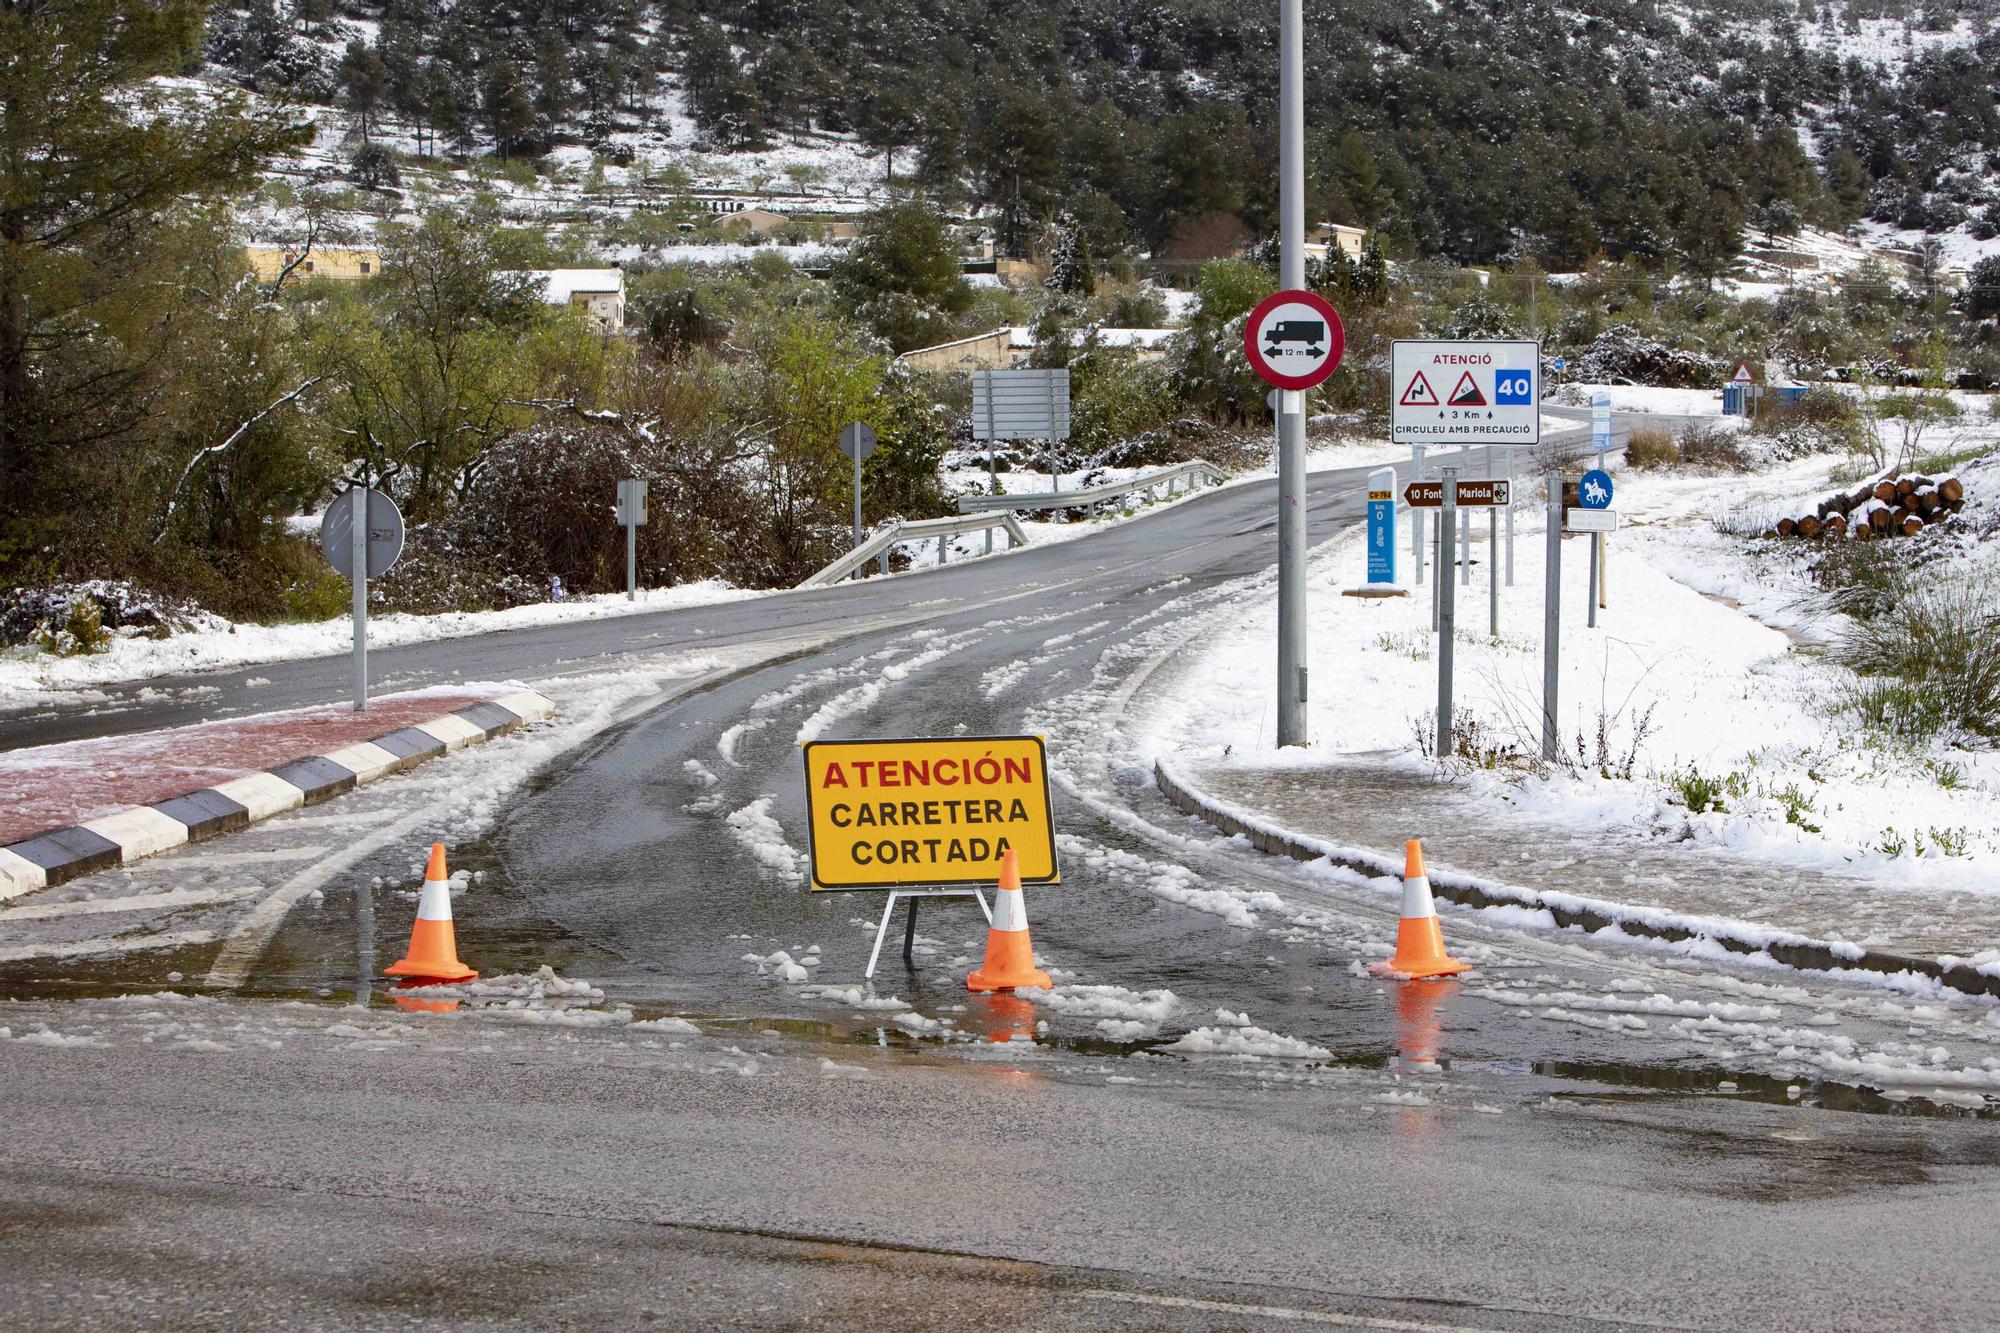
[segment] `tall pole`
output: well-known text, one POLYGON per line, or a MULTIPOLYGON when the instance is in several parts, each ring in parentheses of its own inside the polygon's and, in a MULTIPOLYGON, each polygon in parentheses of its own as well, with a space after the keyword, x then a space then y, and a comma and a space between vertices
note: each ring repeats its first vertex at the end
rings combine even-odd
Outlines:
MULTIPOLYGON (((1448 758, 1453 752, 1453 686, 1455 631, 1455 583, 1448 576, 1437 579, 1439 600, 1437 725, 1435 755, 1448 758)), ((1456 487, 1459 468, 1442 468, 1443 492, 1440 513, 1440 545, 1447 553, 1451 550, 1457 516, 1456 487)))
POLYGON ((1544 667, 1542 721, 1542 758, 1552 762, 1558 755, 1557 714, 1559 663, 1562 514, 1562 474, 1560 470, 1550 470, 1545 478, 1548 489, 1545 571, 1544 667))
POLYGON ((853 526, 853 547, 858 548, 862 541, 862 467, 859 447, 856 448, 854 460, 853 499, 854 503, 853 526))
POLYGON ((367 605, 368 487, 355 486, 351 492, 352 515, 350 540, 353 640, 354 711, 366 711, 368 689, 367 648, 367 605))
MULTIPOLYGON (((1410 511, 1413 562, 1415 569, 1415 582, 1419 585, 1424 584, 1426 559, 1425 542, 1425 515, 1422 509, 1412 507, 1410 511)), ((1412 446, 1412 458, 1411 477, 1412 481, 1421 481, 1424 476, 1424 461, 1426 446, 1419 444, 1412 446)))
POLYGON ((1587 615, 1586 623, 1588 628, 1595 628, 1597 624, 1599 563, 1601 536, 1594 533, 1590 538, 1588 578, 1587 615))
MULTIPOLYGON (((1305 448, 1304 394, 1284 389, 1279 400, 1278 716, 1276 737, 1280 746, 1307 745, 1306 704, 1307 689, 1305 448)), ((1280 287, 1290 289, 1304 288, 1304 148, 1302 0, 1280 0, 1280 287)))

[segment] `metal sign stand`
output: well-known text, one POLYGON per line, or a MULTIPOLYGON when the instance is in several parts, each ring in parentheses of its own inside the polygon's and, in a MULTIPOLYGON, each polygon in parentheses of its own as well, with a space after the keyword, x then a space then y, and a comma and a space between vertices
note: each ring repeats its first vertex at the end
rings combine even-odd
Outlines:
MULTIPOLYGON (((1455 621, 1455 583, 1441 573, 1437 580, 1439 637, 1438 656, 1439 665, 1436 750, 1438 757, 1450 757, 1453 747, 1452 700, 1455 621)), ((1442 468, 1444 485, 1440 516, 1440 543, 1442 550, 1448 554, 1452 548, 1457 511, 1456 492, 1457 467, 1442 468)))
POLYGON ((351 527, 353 655, 354 689, 354 711, 366 711, 368 691, 367 645, 367 564, 369 529, 368 509, 370 490, 365 486, 357 486, 351 489, 352 516, 351 527))
POLYGON ((1599 602, 1598 588, 1602 538, 1601 534, 1592 534, 1590 552, 1588 573, 1587 628, 1597 627, 1597 614, 1599 602))
POLYGON ((890 923, 900 901, 908 900, 908 910, 902 955, 906 962, 912 959, 918 908, 923 899, 970 896, 976 899, 990 926, 992 918, 991 908, 978 887, 961 888, 927 887, 890 890, 878 928, 868 964, 863 979, 872 979, 876 972, 880 954, 890 923))
MULTIPOLYGON (((1411 508, 1412 532, 1412 553, 1415 569, 1415 582, 1419 585, 1424 584, 1426 559, 1425 542, 1426 517, 1421 509, 1411 508)), ((1412 458, 1411 475, 1413 480, 1424 479, 1424 460, 1426 445, 1412 445, 1412 458)))
POLYGON ((626 530, 627 584, 628 601, 636 601, 636 528, 647 521, 646 502, 647 478, 621 480, 618 485, 617 520, 626 530))
POLYGON ((1562 475, 1561 470, 1552 470, 1547 474, 1548 500, 1547 511, 1542 752, 1544 761, 1553 761, 1558 755, 1557 708, 1559 668, 1561 562, 1563 528, 1562 475))

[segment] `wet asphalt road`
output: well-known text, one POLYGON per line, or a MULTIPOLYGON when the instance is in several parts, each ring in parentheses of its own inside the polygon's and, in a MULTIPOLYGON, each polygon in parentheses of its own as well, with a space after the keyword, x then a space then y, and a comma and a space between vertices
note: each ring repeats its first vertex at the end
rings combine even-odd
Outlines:
POLYGON ((1994 1265, 1996 1142, 1985 1124, 1848 1115, 1711 1098, 1629 1100, 1606 1088, 1485 1103, 1437 1086, 1434 1103, 1341 1075, 1223 1091, 1155 1069, 1121 1085, 1016 1044, 957 1061, 853 1048, 829 1071, 814 1045, 738 1031, 649 1045, 632 1034, 439 1019, 413 1025, 236 1003, 180 1004, 148 1021, 133 1004, 92 1018, 99 1048, 57 1050, 0 1042, 0 1237, 0 1321, 14 1327, 564 1327, 1087 1328, 1440 1327, 1565 1329, 1602 1324, 1769 1329, 1983 1326, 2000 1289, 1994 1265), (194 1032, 238 1049, 187 1049, 194 1032))

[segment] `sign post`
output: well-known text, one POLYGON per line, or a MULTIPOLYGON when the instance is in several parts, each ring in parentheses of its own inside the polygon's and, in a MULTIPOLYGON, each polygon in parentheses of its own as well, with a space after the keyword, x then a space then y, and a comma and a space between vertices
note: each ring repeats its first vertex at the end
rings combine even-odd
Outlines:
POLYGON ((1060 882, 1044 745, 1039 736, 932 739, 814 741, 804 745, 809 844, 808 871, 811 892, 890 890, 865 976, 872 978, 897 904, 910 904, 904 956, 910 956, 919 899, 973 896, 991 920, 982 888, 997 884, 1003 854, 1015 851, 1023 884, 1060 882))
MULTIPOLYGON (((1441 758, 1452 754, 1452 699, 1455 620, 1455 581, 1441 575, 1438 579, 1439 609, 1438 687, 1436 755, 1441 758)), ((1443 479, 1440 512, 1440 548, 1447 553, 1451 550, 1457 511, 1457 467, 1446 467, 1441 470, 1443 479)))
POLYGON ((1558 757, 1558 741, 1556 730, 1559 666, 1561 559, 1563 528, 1563 482, 1560 470, 1551 470, 1545 479, 1548 489, 1545 577, 1544 654, 1542 725, 1542 758, 1550 763, 1558 757))
POLYGON ((1585 472, 1578 486, 1579 510, 1569 512, 1568 525, 1574 531, 1588 531, 1591 535, 1591 550, 1589 572, 1589 594, 1587 606, 1587 627, 1596 628, 1605 533, 1616 528, 1616 514, 1609 509, 1614 494, 1611 475, 1600 467, 1585 472), (1582 522, 1577 521, 1580 514, 1585 516, 1582 522))
POLYGON ((329 505, 322 519, 320 538, 323 553, 335 570, 352 581, 354 710, 365 711, 367 704, 367 579, 386 573, 400 555, 406 533, 403 519, 392 499, 385 493, 355 485, 346 494, 344 503, 337 501, 329 505))
MULTIPOLYGON (((843 427, 839 437, 839 448, 853 461, 853 545, 858 548, 862 542, 862 463, 877 447, 877 432, 866 423, 854 422, 843 427)), ((988 537, 988 554, 991 539, 989 530, 988 537)))
MULTIPOLYGON (((1411 515, 1413 561, 1415 569, 1415 581, 1419 586, 1424 582, 1426 558, 1424 545, 1425 531, 1425 514, 1413 508, 1411 515)), ((1413 480, 1423 480, 1426 446, 1418 444, 1412 446, 1412 460, 1411 475, 1413 480)))
MULTIPOLYGON (((1462 586, 1470 588, 1472 563, 1471 546, 1471 531, 1472 525, 1469 520, 1458 526, 1459 536, 1458 564, 1459 568, 1459 581, 1462 586)), ((1458 468, 1462 474, 1469 470, 1470 453, 1468 449, 1461 448, 1458 457, 1458 468)))
POLYGON ((1299 0, 1284 0, 1281 63, 1285 92, 1281 99, 1282 251, 1281 278, 1288 286, 1264 299, 1245 317, 1244 338, 1245 355, 1258 375, 1279 390, 1278 639, 1277 741, 1280 746, 1307 745, 1306 542, 1304 438, 1304 391, 1324 381, 1339 364, 1345 345, 1344 326, 1331 304, 1303 286, 1303 126, 1301 105, 1302 65, 1299 0))
POLYGON ((367 599, 370 490, 364 487, 354 489, 351 495, 350 512, 349 572, 352 595, 351 616, 353 641, 354 711, 366 711, 368 689, 367 648, 367 599))
MULTIPOLYGON (((1489 599, 1490 637, 1497 641, 1499 634, 1499 517, 1501 505, 1488 508, 1489 582, 1489 599)), ((1486 470, 1489 477, 1495 476, 1493 465, 1493 449, 1488 445, 1486 470)))
POLYGON ((618 485, 617 520, 626 530, 627 580, 628 601, 636 601, 636 528, 648 521, 646 502, 648 485, 647 478, 621 480, 618 485))

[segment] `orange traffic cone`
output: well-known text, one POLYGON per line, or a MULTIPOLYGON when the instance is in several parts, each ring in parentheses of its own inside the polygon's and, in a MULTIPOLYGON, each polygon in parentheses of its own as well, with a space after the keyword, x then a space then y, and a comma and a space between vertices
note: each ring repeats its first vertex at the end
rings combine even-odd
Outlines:
POLYGON ((991 991, 1027 987, 1052 987, 1051 977, 1034 966, 1033 953, 1020 883, 1017 854, 1010 848, 1003 856, 984 964, 969 974, 967 984, 970 991, 991 991))
POLYGON ((443 982, 461 981, 476 978, 477 972, 464 966, 457 958, 444 846, 436 842, 431 852, 407 955, 386 970, 385 975, 443 982))
POLYGON ((1468 970, 1470 965, 1450 956, 1446 952, 1429 882, 1424 867, 1420 839, 1411 839, 1407 843, 1403 901, 1394 956, 1384 964, 1377 964, 1377 970, 1418 978, 1446 975, 1468 970))

